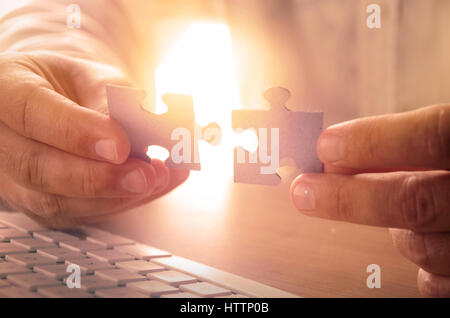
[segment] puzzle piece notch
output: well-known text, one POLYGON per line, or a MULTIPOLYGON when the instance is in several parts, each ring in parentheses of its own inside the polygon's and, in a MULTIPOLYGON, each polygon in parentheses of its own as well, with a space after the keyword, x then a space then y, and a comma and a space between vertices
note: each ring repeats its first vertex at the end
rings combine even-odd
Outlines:
POLYGON ((291 158, 296 164, 297 168, 304 172, 322 172, 322 164, 318 158, 316 151, 316 143, 322 130, 323 120, 323 112, 297 112, 289 110, 286 105, 291 93, 287 89, 280 87, 274 87, 264 91, 264 96, 268 101, 271 107, 267 110, 232 110, 232 124, 234 129, 255 129, 258 133, 258 148, 253 154, 240 147, 236 147, 234 151, 234 181, 241 183, 272 185, 280 185, 281 179, 276 171, 280 166, 280 162, 286 158, 291 158))
POLYGON ((269 102, 271 110, 285 110, 290 111, 286 106, 287 101, 290 99, 291 95, 290 91, 288 89, 281 87, 273 87, 266 89, 263 94, 263 97, 269 102))
POLYGON ((217 143, 221 134, 219 126, 208 126, 204 129, 195 123, 193 100, 191 96, 175 94, 164 94, 162 99, 168 107, 168 111, 159 115, 145 110, 141 104, 145 97, 145 92, 137 88, 109 85, 106 88, 110 117, 116 120, 126 132, 129 138, 131 146, 131 156, 148 161, 147 150, 149 146, 156 145, 167 149, 171 155, 166 161, 166 165, 171 168, 191 170, 200 170, 200 159, 198 151, 198 141, 205 136, 209 142, 217 143), (215 130, 211 133, 211 127, 215 130))

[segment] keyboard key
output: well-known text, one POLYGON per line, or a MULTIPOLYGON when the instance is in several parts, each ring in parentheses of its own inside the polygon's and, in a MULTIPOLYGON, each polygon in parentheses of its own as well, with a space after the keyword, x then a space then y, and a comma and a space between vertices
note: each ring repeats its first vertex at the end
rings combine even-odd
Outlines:
POLYGON ((68 287, 64 285, 65 286, 52 287, 38 288, 38 292, 43 296, 50 298, 92 298, 95 296, 91 294, 84 290, 79 289, 75 288, 68 288, 68 287))
POLYGON ((81 279, 81 289, 91 293, 99 289, 110 288, 117 287, 118 285, 112 281, 110 280, 105 279, 96 275, 91 275, 89 276, 82 276, 81 279))
POLYGON ((79 238, 69 234, 63 232, 57 231, 45 231, 43 232, 38 232, 33 234, 34 237, 39 238, 45 241, 54 243, 58 243, 62 241, 70 242, 71 241, 77 241, 80 239, 79 238))
POLYGON ((132 245, 136 243, 131 240, 118 235, 114 234, 98 229, 90 227, 83 227, 83 232, 87 235, 86 239, 95 243, 102 245, 107 248, 112 248, 116 246, 127 245, 132 245))
POLYGON ((180 285, 180 289, 183 291, 190 292, 199 295, 203 297, 212 297, 223 296, 228 295, 232 293, 230 290, 208 283, 204 282, 199 283, 183 285, 180 285))
POLYGON ((15 228, 22 231, 30 233, 48 230, 43 226, 31 219, 25 215, 20 213, 16 213, 0 212, 0 218, 3 224, 7 225, 7 226, 15 228))
POLYGON ((269 286, 233 274, 224 272, 209 266, 202 264, 177 256, 171 256, 173 257, 159 258, 154 259, 153 262, 164 267, 180 271, 196 277, 201 281, 210 282, 218 286, 231 290, 236 293, 252 297, 260 297, 263 295, 268 298, 288 298, 299 297, 295 295, 269 286))
MULTIPOLYGON (((72 274, 71 272, 67 272, 67 266, 69 265, 61 264, 55 264, 51 265, 42 265, 34 266, 33 271, 40 273, 57 280, 63 280, 68 276, 72 274)), ((87 272, 81 270, 81 274, 83 275, 87 272)))
POLYGON ((60 242, 59 246, 63 247, 76 251, 83 253, 85 253, 89 251, 100 250, 104 250, 105 248, 104 246, 85 240, 77 240, 79 241, 64 242, 60 242))
POLYGON ((110 249, 111 250, 102 250, 87 252, 87 256, 101 260, 109 263, 114 264, 117 262, 124 261, 130 261, 135 259, 135 257, 131 255, 114 250, 110 249))
POLYGON ((74 259, 66 260, 66 265, 71 264, 75 264, 81 267, 80 268, 80 269, 88 274, 91 274, 98 270, 114 269, 115 267, 114 266, 110 264, 96 259, 89 258, 86 258, 82 259, 74 259))
POLYGON ((8 276, 18 274, 23 274, 32 273, 31 270, 23 266, 8 262, 3 262, 1 263, 0 264, 0 279, 4 279, 8 276))
POLYGON ((197 282, 196 278, 183 273, 176 271, 170 270, 168 271, 164 271, 152 273, 147 274, 147 277, 153 279, 159 280, 171 285, 177 286, 181 284, 189 284, 197 282))
POLYGON ((16 284, 31 291, 36 291, 38 287, 56 286, 60 286, 61 282, 57 280, 48 277, 40 273, 34 273, 30 274, 26 274, 14 275, 8 277, 8 280, 15 284, 16 284))
POLYGON ((161 295, 161 298, 202 298, 199 296, 191 293, 185 292, 181 292, 179 293, 174 293, 163 295, 161 295))
POLYGON ((148 298, 148 296, 141 293, 131 288, 127 287, 120 287, 118 288, 114 288, 102 289, 95 292, 95 295, 102 298, 148 298))
POLYGON ((104 246, 104 247, 109 249, 117 246, 130 245, 136 244, 132 241, 121 237, 114 236, 110 235, 112 236, 104 236, 100 238, 90 237, 91 236, 86 237, 87 240, 104 246))
POLYGON ((231 295, 221 296, 216 297, 218 298, 248 298, 250 297, 240 294, 232 294, 231 295))
POLYGON ((59 247, 61 248, 55 247, 57 248, 51 248, 41 249, 43 250, 38 249, 37 252, 38 254, 52 258, 57 262, 65 262, 65 260, 70 259, 74 260, 77 259, 86 258, 86 255, 79 252, 75 251, 65 248, 59 247))
POLYGON ((39 298, 41 297, 38 293, 27 290, 26 289, 14 286, 9 287, 0 289, 0 298, 39 298))
POLYGON ((28 253, 28 249, 9 243, 0 243, 0 257, 3 257, 9 254, 17 254, 28 253))
POLYGON ((10 261, 19 264, 31 269, 33 266, 38 265, 47 265, 56 264, 56 261, 54 259, 47 257, 34 253, 30 253, 26 254, 21 254, 7 255, 5 260, 10 261))
POLYGON ((6 242, 16 238, 28 238, 31 236, 30 235, 22 231, 20 231, 16 229, 0 229, 0 242, 6 242))
POLYGON ((143 275, 154 272, 161 271, 165 270, 165 268, 159 265, 143 260, 133 260, 135 261, 117 262, 118 263, 114 264, 120 268, 123 268, 136 273, 143 275))
POLYGON ((2 288, 7 287, 12 285, 9 283, 10 282, 4 279, 0 279, 0 288, 2 288))
POLYGON ((107 270, 99 270, 95 272, 95 275, 110 280, 114 282, 119 286, 123 286, 128 283, 133 282, 148 280, 145 276, 140 275, 136 273, 131 272, 125 269, 111 269, 107 270))
POLYGON ((15 239, 11 239, 11 243, 28 249, 29 251, 34 252, 38 249, 51 248, 58 247, 53 243, 42 240, 38 238, 17 238, 15 239))
POLYGON ((128 245, 115 247, 115 250, 132 255, 139 259, 141 259, 148 260, 152 258, 169 257, 171 256, 171 254, 167 252, 148 246, 141 244, 136 244, 134 245, 128 245))
POLYGON ((178 292, 179 290, 178 288, 168 285, 160 281, 154 280, 150 281, 147 281, 135 282, 127 284, 127 286, 147 295, 154 297, 159 296, 165 294, 178 292))

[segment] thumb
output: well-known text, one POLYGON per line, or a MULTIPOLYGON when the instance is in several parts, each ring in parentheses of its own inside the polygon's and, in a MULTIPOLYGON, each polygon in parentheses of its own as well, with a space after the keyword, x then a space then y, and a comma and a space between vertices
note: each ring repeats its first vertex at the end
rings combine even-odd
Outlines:
POLYGON ((52 69, 54 80, 58 85, 62 94, 79 105, 102 113, 107 114, 106 85, 113 84, 123 86, 133 86, 132 82, 121 69, 115 66, 101 63, 83 58, 54 54, 45 55, 41 54, 35 59, 39 59, 52 69))
POLYGON ((131 80, 130 81, 121 70, 113 66, 95 62, 83 60, 75 60, 73 70, 78 69, 77 73, 73 74, 72 80, 74 85, 74 89, 80 105, 98 111, 107 115, 108 110, 107 106, 106 85, 111 84, 123 86, 134 86, 131 80))

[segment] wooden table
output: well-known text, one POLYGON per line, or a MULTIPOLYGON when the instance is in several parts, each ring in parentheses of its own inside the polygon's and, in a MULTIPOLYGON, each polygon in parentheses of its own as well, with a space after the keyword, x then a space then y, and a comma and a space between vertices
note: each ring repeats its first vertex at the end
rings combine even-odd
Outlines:
POLYGON ((348 224, 303 216, 294 210, 290 203, 288 194, 289 184, 283 184, 278 187, 269 187, 234 184, 230 178, 227 183, 203 181, 201 177, 193 175, 188 183, 161 199, 110 219, 101 226, 129 237, 193 260, 306 297, 419 297, 416 283, 417 267, 399 255, 393 248, 387 229, 348 224), (381 289, 369 289, 366 284, 368 265, 373 263, 381 266, 381 289))

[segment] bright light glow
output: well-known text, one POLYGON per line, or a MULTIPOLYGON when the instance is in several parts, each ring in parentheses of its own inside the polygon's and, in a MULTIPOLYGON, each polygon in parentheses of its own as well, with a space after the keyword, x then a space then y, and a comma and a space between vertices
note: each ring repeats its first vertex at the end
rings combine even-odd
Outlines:
POLYGON ((147 155, 151 158, 158 159, 162 161, 165 161, 169 156, 170 155, 168 150, 162 147, 155 145, 153 145, 148 147, 147 155))
POLYGON ((195 206, 208 212, 226 199, 226 190, 232 181, 233 169, 233 161, 234 133, 231 127, 231 110, 240 108, 240 101, 232 49, 230 30, 225 24, 201 22, 189 25, 177 40, 169 53, 156 70, 155 76, 157 101, 156 106, 156 113, 162 113, 167 109, 160 97, 165 93, 176 93, 192 95, 194 100, 195 115, 197 123, 203 126, 211 122, 215 122, 220 125, 223 134, 221 144, 214 147, 200 141, 199 147, 202 171, 198 173, 193 172, 187 183, 177 191, 178 195, 184 194, 191 204, 199 203, 195 206), (196 202, 192 202, 194 197, 196 202))
POLYGON ((232 138, 233 138, 233 144, 241 147, 249 152, 254 152, 257 150, 258 146, 258 138, 255 129, 248 129, 242 132, 236 133, 235 133, 232 138))

